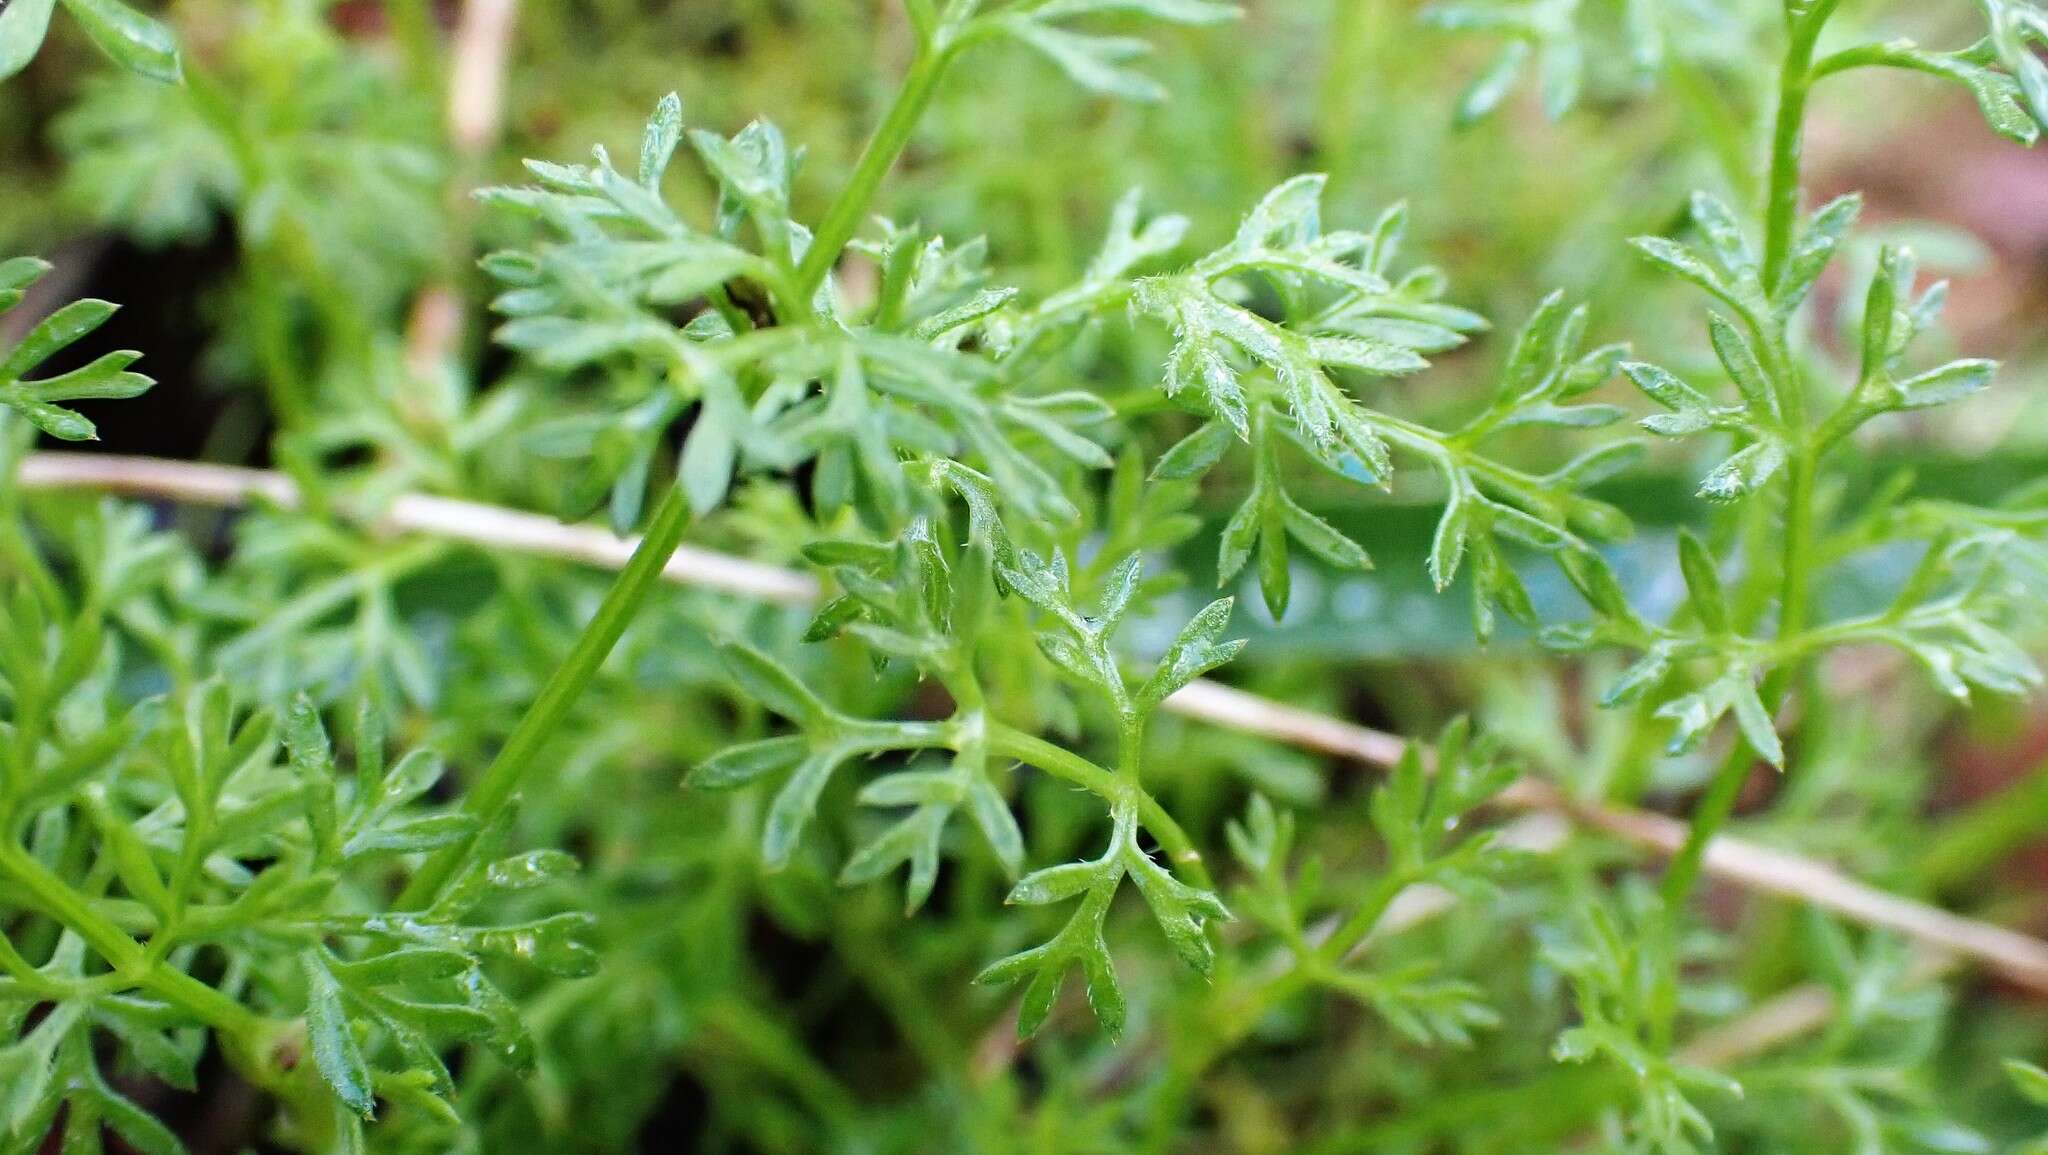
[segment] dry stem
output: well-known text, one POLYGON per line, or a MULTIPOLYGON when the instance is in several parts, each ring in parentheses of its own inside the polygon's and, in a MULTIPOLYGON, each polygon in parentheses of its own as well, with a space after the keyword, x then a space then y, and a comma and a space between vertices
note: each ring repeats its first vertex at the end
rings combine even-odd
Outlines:
MULTIPOLYGON (((1855 921, 1904 934, 1935 950, 1973 959, 2018 985, 2048 994, 2048 942, 1871 887, 1823 863, 1723 834, 1707 847, 1705 870, 1727 883, 1817 906, 1855 921)), ((297 503, 296 486, 281 474, 245 468, 109 455, 45 452, 29 455, 17 477, 29 489, 98 491, 216 506, 239 506, 258 500, 286 507, 297 503)), ((544 516, 455 499, 410 493, 360 518, 373 532, 418 533, 613 568, 623 565, 636 543, 595 527, 565 524, 544 516)), ((1397 759, 1407 743, 1399 737, 1207 681, 1197 681, 1167 700, 1165 708, 1188 717, 1382 768, 1397 759)), ((1680 820, 1642 810, 1579 802, 1538 777, 1523 777, 1507 787, 1499 802, 1514 809, 1559 814, 1644 849, 1669 857, 1684 845, 1689 827, 1680 820)), ((816 599, 817 581, 799 572, 684 546, 663 571, 667 580, 783 604, 803 604, 816 599)))

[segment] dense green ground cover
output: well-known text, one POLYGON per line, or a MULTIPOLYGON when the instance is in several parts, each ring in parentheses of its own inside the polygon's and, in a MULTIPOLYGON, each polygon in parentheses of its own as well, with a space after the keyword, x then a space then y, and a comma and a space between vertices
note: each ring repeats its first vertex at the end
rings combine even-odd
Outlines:
POLYGON ((2048 828, 2039 668, 2048 541, 2042 333, 2048 13, 2028 0, 1341 0, 733 0, 351 0, 12 0, 0 8, 1 253, 0 306, 0 1151, 2024 1152, 2048 1129, 2041 841, 2048 828))

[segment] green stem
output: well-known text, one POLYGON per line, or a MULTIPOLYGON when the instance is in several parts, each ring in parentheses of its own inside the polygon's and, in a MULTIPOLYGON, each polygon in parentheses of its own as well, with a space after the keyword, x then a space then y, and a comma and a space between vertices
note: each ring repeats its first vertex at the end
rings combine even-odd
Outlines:
POLYGON ((1767 204, 1763 282, 1767 291, 1777 283, 1790 254, 1800 205, 1800 165, 1803 148, 1803 130, 1807 97, 1814 78, 1813 57, 1820 34, 1840 0, 1815 0, 1811 7, 1790 17, 1790 42, 1781 73, 1779 100, 1772 140, 1770 179, 1767 204))
POLYGON ((1316 157, 1321 168, 1339 179, 1351 170, 1360 108, 1366 98, 1365 86, 1375 76, 1369 60, 1373 49, 1373 34, 1385 20, 1381 0, 1356 0, 1348 7, 1340 5, 1334 20, 1333 39, 1318 98, 1314 125, 1316 157))
POLYGON ((1171 861, 1185 870, 1191 882, 1205 889, 1215 888, 1198 849, 1173 817, 1148 793, 1093 762, 1062 747, 1000 723, 990 723, 987 748, 998 756, 1019 759, 1110 800, 1130 800, 1136 805, 1141 822, 1152 833, 1171 861))
POLYGON ((933 0, 905 0, 906 13, 921 44, 929 42, 938 32, 940 17, 933 4, 933 0))
POLYGON ((1666 870, 1662 884, 1662 894, 1667 911, 1675 912, 1686 904, 1701 875, 1706 847, 1731 816, 1742 787, 1756 758, 1756 753, 1747 742, 1739 739, 1715 773, 1706 792, 1694 807, 1687 839, 1666 870))
MULTIPOLYGON (((1815 76, 1813 62, 1818 37, 1840 0, 1813 0, 1811 6, 1789 15, 1790 39, 1780 80, 1780 96, 1773 136, 1767 206, 1763 277, 1766 290, 1776 283, 1790 255, 1800 203, 1800 165, 1806 97, 1815 76)), ((1815 456, 1804 410, 1803 385, 1789 356, 1779 357, 1781 402, 1793 447, 1788 471, 1778 638, 1789 640, 1804 630, 1810 596, 1815 456)), ((1667 912, 1674 915, 1688 901, 1700 875, 1707 846, 1729 819, 1757 753, 1739 737, 1693 814, 1689 835, 1664 876, 1662 893, 1667 912)), ((1766 679, 1762 695, 1766 707, 1775 711, 1796 671, 1794 666, 1780 666, 1766 679)), ((1770 341, 1771 348, 1783 351, 1783 340, 1770 341)))
POLYGON ((1870 67, 1885 67, 1916 71, 1939 76, 1948 75, 1932 65, 1925 57, 1912 51, 1915 46, 1911 40, 1896 40, 1891 42, 1864 44, 1836 52, 1816 62, 1812 70, 1812 80, 1817 80, 1843 72, 1870 67))
POLYGON ((89 901, 20 847, 0 847, 0 873, 12 879, 33 907, 79 935, 117 974, 226 1036, 244 1053, 253 1042, 270 1034, 270 1022, 233 999, 177 969, 154 962, 140 943, 92 908, 89 901))
POLYGON ((879 186, 907 144, 913 130, 930 101, 954 49, 921 45, 890 108, 866 145, 849 180, 827 210, 797 271, 797 287, 806 299, 821 284, 852 237, 879 186))
MULTIPOLYGON (((1814 523, 1815 454, 1803 445, 1793 456, 1788 468, 1783 571, 1777 636, 1781 641, 1798 637, 1806 628, 1811 591, 1814 523)), ((1766 701, 1771 701, 1773 684, 1778 694, 1782 694, 1792 666, 1779 666, 1766 684, 1766 701)))
MULTIPOLYGON (((658 582, 689 521, 690 509, 679 487, 670 487, 655 511, 643 538, 566 658, 519 721, 494 760, 466 794, 462 808, 486 828, 508 804, 542 748, 595 675, 628 624, 658 582)), ((397 905, 401 909, 419 909, 431 902, 470 855, 472 837, 445 848, 428 861, 407 885, 397 905)))
POLYGON ((1567 538, 1571 548, 1583 551, 1592 548, 1572 531, 1571 526, 1599 518, 1601 511, 1611 508, 1604 503, 1577 493, 1562 493, 1543 479, 1501 463, 1469 448, 1470 434, 1445 435, 1420 423, 1362 407, 1359 412, 1388 443, 1429 460, 1444 475, 1462 471, 1485 483, 1527 511, 1540 513, 1547 511, 1562 522, 1554 527, 1567 538))
MULTIPOLYGON (((1758 755, 1751 745, 1739 737, 1693 813, 1687 839, 1664 875, 1662 890, 1666 910, 1675 913, 1688 901, 1701 874, 1706 847, 1729 819, 1748 774, 1758 755)), ((1811 593, 1811 541, 1814 530, 1813 492, 1815 467, 1812 451, 1803 447, 1796 452, 1788 470, 1780 614, 1777 635, 1780 640, 1796 639, 1805 629, 1811 593)), ((1801 664, 1790 662, 1777 666, 1765 680, 1760 694, 1768 710, 1776 711, 1801 664)))
POLYGON ((1118 722, 1118 759, 1116 763, 1116 773, 1134 788, 1142 788, 1142 764, 1144 733, 1143 719, 1133 711, 1128 711, 1118 722))
MULTIPOLYGON (((655 511, 645 535, 561 667, 556 670, 483 775, 466 794, 463 808, 486 827, 506 807, 544 744, 589 683, 661 575, 691 517, 688 504, 679 488, 671 488, 655 511)), ((828 210, 799 269, 797 289, 804 299, 820 285, 849 240, 879 185, 903 148, 932 95, 943 69, 959 42, 946 47, 924 40, 890 109, 864 151, 850 179, 828 210)), ((400 907, 417 908, 430 903, 467 859, 474 841, 471 837, 441 850, 422 867, 400 896, 400 907)))
POLYGON ((1397 896, 1410 885, 1411 880, 1403 873, 1395 872, 1382 877, 1368 894, 1366 899, 1331 935, 1316 951, 1318 963, 1335 968, 1376 928, 1397 896))

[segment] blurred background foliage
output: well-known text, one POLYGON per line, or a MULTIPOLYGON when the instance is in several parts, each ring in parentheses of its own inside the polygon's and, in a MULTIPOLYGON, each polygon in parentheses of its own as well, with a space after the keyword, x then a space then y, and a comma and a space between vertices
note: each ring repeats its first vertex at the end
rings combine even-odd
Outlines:
MULTIPOLYGON (((809 846, 786 872, 761 869, 742 802, 677 793, 681 769, 769 725, 714 669, 711 640, 737 633, 793 644, 800 614, 677 589, 644 613, 548 755, 553 770, 520 808, 522 844, 571 848, 586 861, 571 904, 599 914, 602 974, 533 997, 539 1074, 519 1080, 476 1053, 458 1068, 464 1126, 400 1109, 376 1131, 379 1151, 1623 1151, 1598 1130, 1611 1079, 1542 1055, 1570 1008, 1543 930, 1569 924, 1624 856, 1598 839, 1578 839, 1483 900, 1487 918, 1436 919, 1376 949, 1476 981, 1514 1027, 1469 1050, 1421 1050, 1346 1003, 1293 1003, 1227 1058, 1205 1052, 1211 1003, 1163 954, 1134 954, 1132 1043, 1055 1029, 1022 1053, 1011 1044, 1000 996, 964 981, 1017 926, 998 917, 996 864, 964 850, 924 916, 906 923, 888 884, 830 892, 843 846, 809 846)), ((366 502, 420 489, 579 517, 591 511, 584 461, 537 455, 534 432, 632 390, 632 383, 537 372, 489 346, 477 257, 525 228, 479 210, 467 190, 519 177, 518 158, 577 159, 594 140, 628 156, 656 99, 678 90, 690 124, 731 132, 760 115, 804 147, 796 216, 814 220, 892 93, 910 44, 898 7, 880 0, 538 0, 519 6, 499 135, 473 154, 449 136, 446 41, 463 5, 422 0, 181 0, 162 7, 186 54, 185 88, 119 74, 61 21, 36 61, 0 93, 0 250, 51 256, 65 292, 126 303, 93 346, 142 348, 161 386, 140 402, 90 408, 108 450, 337 471, 366 502)), ((1190 252, 1222 242, 1257 196, 1295 172, 1329 172, 1328 218, 1363 227, 1392 201, 1411 203, 1410 252, 1444 267, 1456 301, 1496 320, 1524 316, 1553 285, 1593 304, 1593 337, 1709 357, 1684 293, 1618 241, 1674 226, 1695 187, 1756 199, 1755 133, 1774 67, 1756 42, 1779 14, 1769 0, 1667 0, 1663 54, 1585 75, 1573 113, 1553 120, 1529 90, 1469 127, 1455 113, 1498 46, 1427 26, 1413 0, 1249 0, 1242 25, 1163 32, 1152 72, 1172 94, 1160 104, 1115 103, 1048 80, 1050 66, 1027 52, 985 51, 947 81, 880 205, 957 240, 982 234, 1006 280, 1036 294, 1070 283, 1126 189, 1193 219, 1190 252)), ((602 593, 604 578, 535 559, 413 549, 259 513, 240 518, 159 508, 180 552, 145 602, 179 601, 251 700, 310 683, 332 701, 377 672, 404 735, 481 765, 602 593)), ((1960 91, 1913 79, 1848 82, 1818 99, 1809 171, 1816 194, 1862 188, 1871 200, 1848 277, 1860 284, 1881 240, 1908 238, 1956 289, 1947 342, 2007 364, 1983 403, 1912 422, 1836 501, 1853 510, 1906 469, 1920 494, 1986 498, 2048 468, 2048 158, 1997 142, 1960 91)), ((1912 979, 1898 944, 1851 934, 1787 906, 1726 904, 1722 924, 1687 1007, 1705 1022, 1729 1018, 1803 975, 1826 974, 1856 1013, 1744 1075, 1748 1098, 1714 1106, 1729 1152, 2002 1150, 2040 1128, 1995 1061, 2040 1052, 2048 1011, 1988 982, 1944 994, 1912 979)), ((1650 775, 1578 706, 1593 675, 1539 659, 1511 633, 1480 658, 1462 597, 1429 594, 1423 568, 1436 508, 1308 475, 1296 496, 1375 546, 1374 574, 1321 573, 1305 558, 1283 623, 1248 608, 1241 685, 1416 734, 1460 710, 1588 797, 1653 801, 1696 784, 1705 767, 1674 758, 1650 775)), ((2022 923, 2043 917, 2047 718, 2037 700, 1958 715, 1897 668, 1845 669, 1817 752, 1750 834, 1842 863, 1875 882, 2022 923)), ((1163 719, 1154 738, 1161 796, 1189 828, 1214 834, 1252 791, 1317 810, 1300 835, 1329 895, 1357 891, 1374 872, 1362 775, 1270 744, 1163 719)), ((1639 521, 1616 563, 1650 610, 1680 594, 1668 549, 1701 464, 1660 447, 1658 464, 1602 491, 1639 521)), ((762 486, 691 532, 696 542, 786 562, 812 529, 789 490, 762 486)), ((1489 335, 1391 388, 1430 421, 1480 405, 1503 353, 1489 335)), ((258 1142, 261 1110, 248 1096, 184 1094, 135 1082, 198 1152, 258 1142)), ((835 646, 807 647, 808 676, 849 706, 916 716, 915 688, 835 646)), ((1844 21, 1948 44, 1973 36, 1969 4, 1853 3, 1844 21)), ((1019 808, 1039 855, 1087 847, 1094 811, 1030 777, 1019 808)), ((1218 475, 1182 550, 1194 586, 1158 617, 1175 624, 1206 599, 1217 527, 1240 480, 1218 475)), ((1105 350, 1095 390, 1149 396, 1163 349, 1105 350)), ((82 497, 34 499, 60 557, 108 515, 82 497)), ((716 191, 679 165, 671 203, 709 207, 716 191)), ((1562 460, 1551 431, 1516 446, 1533 462, 1562 460)), ((1559 581, 1531 570, 1538 603, 1570 604, 1559 581)), ((1618 26, 1626 4, 1585 0, 1585 19, 1618 26)), ((1825 596, 1856 605, 1854 575, 1825 596)), ((1041 723, 1072 726, 1048 700, 1041 723)))

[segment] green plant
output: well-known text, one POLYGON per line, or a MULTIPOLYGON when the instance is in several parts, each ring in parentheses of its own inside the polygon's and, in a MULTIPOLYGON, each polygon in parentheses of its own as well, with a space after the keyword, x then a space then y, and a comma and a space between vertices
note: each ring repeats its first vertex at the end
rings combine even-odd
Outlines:
MULTIPOLYGON (((181 79, 182 71, 175 43, 168 28, 117 0, 64 0, 63 6, 103 53, 126 69, 157 81, 174 83, 181 79)), ((11 76, 27 66, 41 46, 58 0, 22 0, 0 11, 0 78, 11 76)))
MULTIPOLYGON (((0 362, 0 392, 5 405, 42 432, 66 441, 92 440, 97 435, 93 424, 80 414, 57 403, 90 399, 118 399, 138 396, 153 384, 149 378, 126 370, 141 355, 131 350, 108 354, 79 369, 34 380, 26 378, 41 365, 103 324, 118 308, 105 301, 87 300, 71 303, 35 324, 0 362)), ((49 264, 32 258, 15 258, 0 265, 0 313, 18 305, 27 289, 49 270, 49 264)))
MULTIPOLYGON (((1439 266, 1402 263, 1440 191, 1370 214, 1323 175, 1285 175, 1242 210, 1114 189, 1089 258, 1021 260, 1015 234, 965 239, 877 210, 925 121, 977 67, 1022 69, 1036 100, 1069 100, 1042 65, 1098 97, 1155 102, 1168 87, 1131 65, 1161 36, 1203 44, 1239 12, 1204 0, 905 0, 900 83, 839 180, 765 119, 730 134, 691 126, 679 94, 658 100, 629 163, 527 161, 528 182, 476 193, 503 370, 418 335, 468 247, 467 162, 442 164, 422 109, 439 72, 429 5, 391 4, 396 54, 370 56, 313 6, 254 5, 223 51, 181 65, 161 28, 113 4, 67 2, 96 41, 140 77, 95 81, 58 124, 74 203, 152 245, 233 229, 220 381, 257 386, 281 476, 227 534, 155 525, 139 507, 36 495, 32 436, 93 437, 75 403, 142 396, 132 351, 53 369, 114 312, 94 299, 46 311, 0 358, 0 827, 0 1150, 99 1149, 105 1129, 141 1151, 184 1149, 130 1075, 192 1090, 209 1047, 280 1109, 269 1136, 302 1151, 626 1149, 685 1069, 711 1102, 705 1140, 743 1150, 1805 1150, 1988 1150, 1995 1121, 1936 1080, 1946 1005, 1905 947, 1806 913, 1732 929, 1694 915, 1701 875, 1761 763, 1787 776, 1781 810, 1918 822, 1915 767, 1840 786, 1850 720, 1828 701, 1828 655, 1898 651, 1955 703, 2035 689, 2044 490, 2023 482, 1986 502, 1889 473, 1896 418, 1959 403, 1992 383, 1993 362, 1928 354, 1945 297, 1902 244, 1879 245, 1855 293, 1834 288, 1862 202, 1804 203, 1807 102, 1820 81, 1872 67, 1960 83, 1998 134, 2030 145, 2048 120, 2038 8, 1985 0, 1983 41, 1951 52, 1896 38, 1823 44, 1843 5, 1439 4, 1430 23, 1507 42, 1446 119, 1482 135, 1533 60, 1551 119, 1596 99, 1761 76, 1767 167, 1729 173, 1632 247, 1650 270, 1708 295, 1697 348, 1625 345, 1582 292, 1547 292, 1503 341, 1439 266), (1250 666, 1264 634, 1322 630, 1316 586, 1363 589, 1367 570, 1441 594, 1463 580, 1481 658, 1376 699, 1414 740, 1368 793, 1264 741, 1191 734, 1175 710, 1226 676, 1335 709, 1334 664, 1250 666), (504 551, 398 534, 421 491, 528 503, 639 535, 608 581, 504 551), (662 589, 685 539, 802 563, 820 597, 796 615, 662 589), (1624 831, 1647 795, 1688 811, 1655 884, 1597 834, 1499 827, 1508 806, 1624 831), (1713 1031, 1770 990, 1811 976, 1819 1035, 1724 1048, 1713 1031), (837 1013, 871 1017, 901 1063, 866 1072, 832 1041, 837 1013), (1187 589, 1254 569, 1265 615, 1187 589), (1670 522, 1643 497, 1649 470, 1689 472, 1670 522)), ((0 9, 0 76, 26 65, 52 5, 0 9)), ((1936 892, 1874 834, 1853 844, 1900 890, 1936 892)), ((19 306, 46 264, 0 263, 0 313, 19 306)), ((912 185, 942 182, 984 161, 917 157, 912 185)), ((1946 860, 2021 837, 1971 824, 1946 860)), ((1836 908, 1924 929, 1891 898, 1836 908)), ((525 522, 456 534, 501 546, 537 533, 525 522)))

